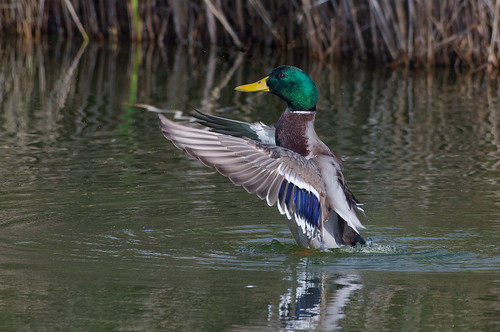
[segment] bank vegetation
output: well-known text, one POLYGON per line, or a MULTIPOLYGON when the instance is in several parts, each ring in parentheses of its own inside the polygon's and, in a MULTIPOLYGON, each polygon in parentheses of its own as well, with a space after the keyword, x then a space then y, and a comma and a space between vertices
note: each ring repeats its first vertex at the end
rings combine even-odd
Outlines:
POLYGON ((160 45, 169 45, 177 43, 206 46, 210 44, 244 50, 263 48, 275 50, 304 50, 312 56, 325 60, 354 59, 409 67, 434 66, 467 66, 475 68, 496 68, 500 66, 500 0, 324 0, 265 1, 261 0, 121 0, 19 0, 0 2, 0 36, 15 35, 30 40, 56 34, 68 38, 80 38, 113 42, 128 40, 136 42, 154 42, 160 45))

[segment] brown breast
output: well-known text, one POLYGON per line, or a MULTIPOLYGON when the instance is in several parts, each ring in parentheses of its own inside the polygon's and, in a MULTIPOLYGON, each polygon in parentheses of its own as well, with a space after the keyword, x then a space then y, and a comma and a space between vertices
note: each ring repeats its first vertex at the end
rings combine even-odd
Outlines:
POLYGON ((276 143, 279 146, 287 148, 304 156, 306 156, 310 153, 308 145, 308 139, 306 133, 308 124, 314 121, 315 116, 315 112, 300 113, 285 111, 281 116, 277 123, 275 135, 276 143))

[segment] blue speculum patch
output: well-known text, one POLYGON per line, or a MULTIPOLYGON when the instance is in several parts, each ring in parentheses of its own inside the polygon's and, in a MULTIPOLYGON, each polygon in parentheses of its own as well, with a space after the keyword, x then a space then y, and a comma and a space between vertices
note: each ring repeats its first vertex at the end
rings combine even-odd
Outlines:
POLYGON ((295 213, 302 218, 308 223, 316 227, 319 227, 319 221, 321 213, 321 207, 318 198, 314 194, 307 190, 299 188, 293 184, 289 183, 288 181, 284 180, 280 188, 279 196, 279 200, 284 202, 287 208, 290 206, 292 194, 293 193, 293 198, 295 205, 295 213))

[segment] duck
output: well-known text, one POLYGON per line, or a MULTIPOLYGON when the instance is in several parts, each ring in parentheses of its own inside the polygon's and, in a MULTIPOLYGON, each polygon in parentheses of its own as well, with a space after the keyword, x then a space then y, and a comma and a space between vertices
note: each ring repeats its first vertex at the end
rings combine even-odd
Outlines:
POLYGON ((276 95, 286 103, 286 107, 275 125, 267 125, 261 122, 250 123, 221 117, 196 110, 194 115, 199 123, 207 128, 199 129, 183 125, 169 119, 160 113, 159 118, 159 126, 165 138, 169 140, 179 149, 200 160, 203 164, 216 170, 236 185, 241 186, 248 192, 255 194, 270 206, 276 205, 280 213, 285 216, 289 228, 297 244, 303 248, 312 248, 324 251, 345 246, 364 245, 366 242, 359 232, 364 228, 358 217, 359 212, 364 213, 360 203, 350 190, 344 177, 342 160, 321 141, 314 128, 318 91, 316 84, 311 77, 298 67, 283 65, 273 69, 267 76, 253 83, 237 86, 235 90, 241 92, 266 92, 276 95))

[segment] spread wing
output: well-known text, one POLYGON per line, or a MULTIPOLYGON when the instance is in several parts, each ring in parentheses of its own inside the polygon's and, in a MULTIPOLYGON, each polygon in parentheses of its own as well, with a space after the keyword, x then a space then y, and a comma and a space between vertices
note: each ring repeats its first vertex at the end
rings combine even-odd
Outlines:
POLYGON ((159 113, 160 120, 159 125, 165 137, 171 141, 178 148, 186 152, 230 179, 234 184, 243 186, 250 193, 255 193, 260 199, 265 199, 270 206, 277 204, 280 213, 286 215, 289 219, 293 218, 305 221, 303 228, 312 229, 318 229, 322 227, 322 221, 327 218, 328 213, 325 202, 325 185, 321 177, 320 171, 317 165, 294 152, 287 149, 254 141, 247 138, 234 137, 184 126, 169 120, 159 113))
POLYGON ((263 122, 248 123, 240 121, 228 119, 204 113, 198 110, 194 109, 198 113, 194 113, 193 116, 198 119, 198 122, 203 125, 211 128, 216 132, 227 135, 239 137, 247 137, 253 140, 267 144, 276 145, 275 140, 275 128, 262 123, 263 122))

